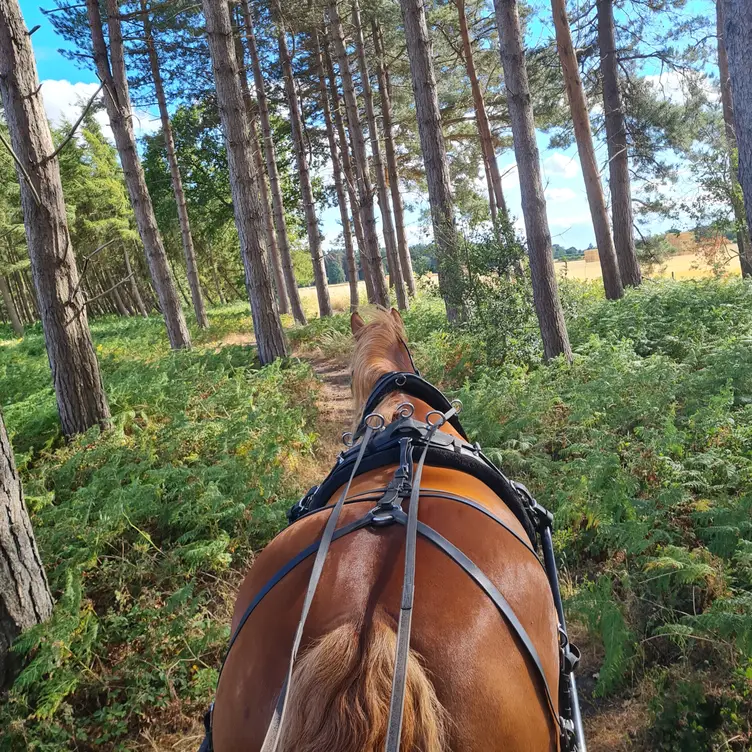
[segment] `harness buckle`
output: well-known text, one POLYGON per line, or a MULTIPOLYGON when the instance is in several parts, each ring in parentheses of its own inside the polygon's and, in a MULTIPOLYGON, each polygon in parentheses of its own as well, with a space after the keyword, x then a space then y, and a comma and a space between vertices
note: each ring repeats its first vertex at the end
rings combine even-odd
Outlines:
POLYGON ((513 486, 520 496, 527 509, 528 514, 534 526, 539 533, 546 528, 552 528, 553 522, 553 514, 548 510, 537 502, 525 485, 516 481, 511 481, 513 486))

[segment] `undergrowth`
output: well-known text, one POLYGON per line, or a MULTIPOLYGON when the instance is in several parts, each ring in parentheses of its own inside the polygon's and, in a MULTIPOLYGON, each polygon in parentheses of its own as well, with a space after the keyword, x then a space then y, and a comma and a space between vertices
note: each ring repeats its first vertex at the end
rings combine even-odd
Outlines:
MULTIPOLYGON (((218 664, 228 638, 229 610, 240 575, 254 555, 284 524, 284 511, 300 493, 293 474, 299 459, 310 452, 315 439, 313 399, 316 385, 308 366, 289 360, 259 370, 252 348, 200 346, 190 352, 169 352, 162 323, 155 319, 98 320, 92 327, 113 415, 113 428, 101 435, 96 428, 67 445, 61 440, 41 334, 37 329, 18 342, 4 341, 0 347, 0 386, 4 411, 22 475, 37 540, 57 604, 51 620, 18 638, 14 647, 30 659, 0 710, 0 750, 125 749, 144 733, 186 730, 212 698, 218 664)), ((246 308, 213 312, 221 334, 246 323, 246 308)))

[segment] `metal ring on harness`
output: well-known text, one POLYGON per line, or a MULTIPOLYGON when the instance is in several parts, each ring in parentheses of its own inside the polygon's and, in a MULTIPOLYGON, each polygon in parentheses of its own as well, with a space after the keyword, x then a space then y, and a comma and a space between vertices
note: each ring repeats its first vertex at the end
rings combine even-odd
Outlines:
POLYGON ((433 410, 426 414, 425 420, 428 425, 432 428, 439 428, 444 425, 447 421, 445 414, 438 410, 433 410), (433 416, 437 416, 435 420, 431 420, 433 416))
POLYGON ((354 437, 352 431, 342 432, 341 439, 343 444, 347 447, 352 447, 354 444, 354 437))
POLYGON ((364 420, 365 425, 375 431, 379 431, 385 427, 386 422, 384 416, 379 413, 374 412, 366 416, 364 420))
POLYGON ((403 402, 398 405, 395 411, 395 415, 400 418, 409 418, 413 416, 415 410, 415 406, 409 402, 403 402))

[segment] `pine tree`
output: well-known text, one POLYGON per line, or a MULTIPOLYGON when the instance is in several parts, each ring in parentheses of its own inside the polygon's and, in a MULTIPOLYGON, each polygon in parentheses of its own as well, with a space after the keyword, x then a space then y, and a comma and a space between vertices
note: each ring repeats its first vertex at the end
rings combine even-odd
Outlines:
POLYGON ((96 424, 105 427, 109 424, 110 413, 89 328, 85 302, 71 243, 58 164, 42 100, 35 62, 28 33, 17 0, 3 0, 0 4, 0 93, 19 179, 24 222, 33 278, 63 433, 68 436, 85 431, 96 424))

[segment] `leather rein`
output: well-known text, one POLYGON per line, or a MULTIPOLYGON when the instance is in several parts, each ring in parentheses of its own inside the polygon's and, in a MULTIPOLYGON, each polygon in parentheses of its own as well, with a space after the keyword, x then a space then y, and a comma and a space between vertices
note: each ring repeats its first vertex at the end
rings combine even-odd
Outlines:
MULTIPOLYGON (((509 480, 481 453, 478 445, 470 445, 458 419, 462 403, 449 401, 438 389, 413 372, 392 372, 378 379, 364 408, 358 428, 327 479, 303 497, 288 513, 291 524, 304 517, 330 511, 322 536, 288 562, 261 588, 242 616, 230 640, 222 669, 243 627, 263 598, 299 564, 315 556, 286 675, 260 752, 276 752, 293 677, 294 667, 308 615, 331 543, 362 528, 401 525, 405 527, 405 563, 397 633, 395 661, 385 752, 399 752, 405 697, 415 582, 417 536, 423 537, 450 557, 493 602, 530 664, 558 736, 560 749, 569 752, 586 752, 573 671, 580 656, 567 637, 550 534, 552 515, 538 505, 524 486, 509 480), (417 519, 421 493, 469 506, 501 526, 543 566, 549 581, 559 620, 561 678, 558 714, 550 688, 535 646, 508 601, 471 559, 434 529, 417 519), (491 486, 525 526, 527 540, 491 512, 470 499, 436 489, 421 489, 422 471, 427 458, 445 463, 462 462, 460 469, 487 480, 483 473, 499 476, 491 486), (379 465, 398 464, 389 485, 347 498, 354 477, 370 468, 369 455, 379 458, 379 465), (373 411, 390 392, 401 391, 434 407, 424 422, 413 420, 414 406, 407 401, 397 408, 397 419, 387 426, 383 416, 373 411), (376 502, 364 516, 340 528, 336 526, 345 504, 376 502), (464 437, 459 439, 439 430, 448 422, 464 437), (345 483, 336 503, 328 505, 332 492, 345 483), (537 551, 539 542, 543 552, 542 563, 537 551), (407 512, 401 507, 409 499, 407 512)), ((199 752, 212 752, 212 705, 205 718, 207 734, 199 752)))

